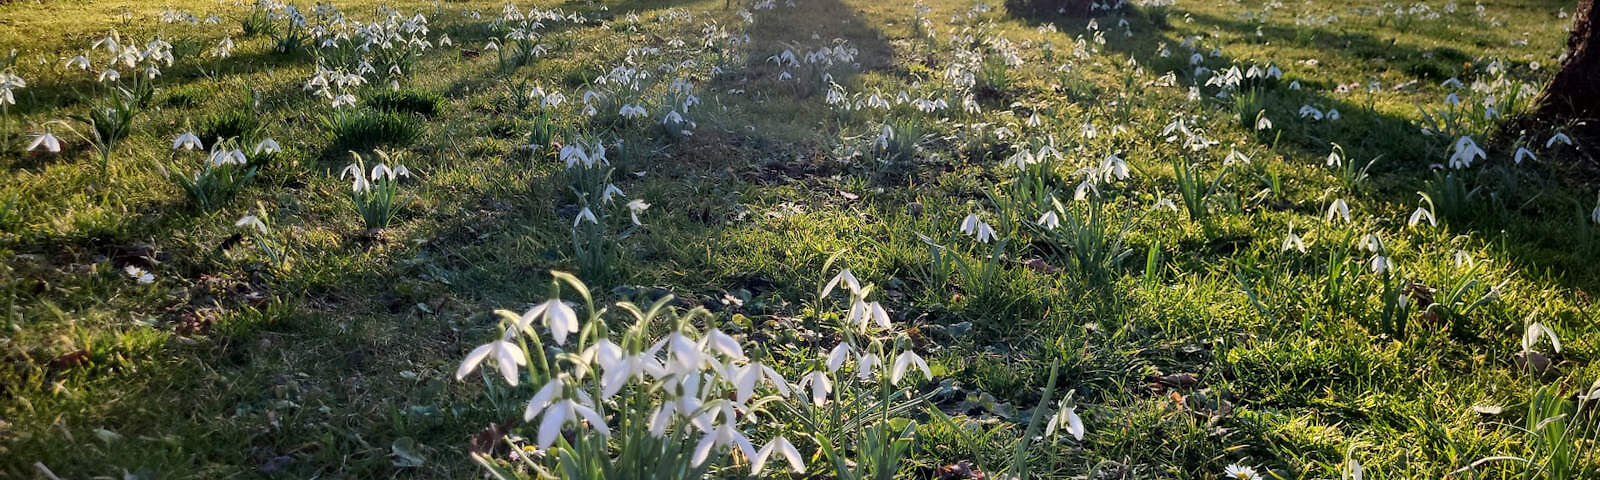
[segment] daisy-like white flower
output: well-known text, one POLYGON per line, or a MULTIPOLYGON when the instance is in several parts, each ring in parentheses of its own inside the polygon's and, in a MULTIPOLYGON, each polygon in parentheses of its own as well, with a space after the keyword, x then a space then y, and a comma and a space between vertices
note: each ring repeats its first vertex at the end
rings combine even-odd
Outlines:
POLYGON ((149 272, 137 266, 129 265, 124 268, 124 273, 141 285, 147 285, 153 283, 154 279, 153 275, 149 272))
POLYGON ((1252 467, 1244 466, 1236 464, 1230 464, 1225 468, 1224 477, 1229 480, 1260 480, 1261 478, 1252 467))
POLYGON ((50 132, 46 132, 36 135, 33 140, 28 146, 27 151, 34 151, 42 149, 51 153, 59 153, 61 150, 61 143, 59 139, 50 132))
POLYGON ((527 359, 520 347, 516 344, 505 340, 497 340, 477 347, 469 353, 458 368, 456 378, 460 380, 477 368, 483 361, 492 355, 498 369, 508 384, 514 386, 518 385, 518 366, 527 364, 527 359))

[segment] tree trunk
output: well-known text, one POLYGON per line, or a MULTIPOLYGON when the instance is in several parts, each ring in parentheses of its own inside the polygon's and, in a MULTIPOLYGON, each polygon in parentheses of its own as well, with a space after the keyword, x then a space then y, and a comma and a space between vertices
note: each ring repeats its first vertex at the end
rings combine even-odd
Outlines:
POLYGON ((1567 55, 1560 69, 1541 95, 1537 103, 1537 117, 1547 121, 1558 121, 1580 119, 1591 119, 1600 117, 1600 32, 1594 31, 1600 24, 1600 10, 1595 9, 1595 0, 1579 0, 1567 47, 1567 55))

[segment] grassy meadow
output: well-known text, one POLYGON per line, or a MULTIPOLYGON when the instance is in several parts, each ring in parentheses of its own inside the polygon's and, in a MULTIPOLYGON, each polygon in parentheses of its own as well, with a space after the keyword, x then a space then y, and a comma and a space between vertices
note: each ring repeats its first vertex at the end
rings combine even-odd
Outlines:
POLYGON ((1579 164, 1584 123, 1524 130, 1518 121, 1561 60, 1575 2, 1550 0, 1417 1, 1158 0, 1097 3, 1093 17, 1018 14, 1026 0, 623 0, 619 1, 335 0, 317 4, 202 0, 0 0, 0 63, 0 478, 774 478, 1571 479, 1600 477, 1596 298, 1600 290, 1600 188, 1579 164))

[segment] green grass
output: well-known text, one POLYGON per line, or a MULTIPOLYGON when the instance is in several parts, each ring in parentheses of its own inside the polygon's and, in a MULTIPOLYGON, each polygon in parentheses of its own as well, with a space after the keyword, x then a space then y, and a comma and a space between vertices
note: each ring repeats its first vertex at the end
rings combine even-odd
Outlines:
MULTIPOLYGON (((1543 149, 1548 132, 1477 138, 1489 155, 1470 170, 1434 173, 1453 140, 1416 133, 1450 90, 1442 80, 1496 82, 1487 64, 1503 61, 1506 80, 1538 86, 1558 63, 1572 4, 1531 0, 1468 5, 1434 19, 1370 15, 1384 2, 1189 2, 1098 17, 1102 46, 1084 19, 1021 19, 960 0, 927 0, 931 41, 904 2, 822 0, 753 11, 750 24, 721 1, 538 3, 584 16, 584 22, 553 21, 542 30, 543 56, 503 68, 485 42, 506 33, 497 1, 387 2, 405 18, 421 12, 456 44, 416 56, 412 74, 349 89, 362 103, 337 109, 306 86, 317 56, 277 54, 277 33, 247 8, 184 0, 170 5, 223 20, 215 26, 159 23, 162 4, 124 0, 0 4, 0 51, 19 49, 16 73, 29 80, 0 120, 0 477, 43 478, 36 461, 62 478, 379 477, 465 478, 483 473, 468 457, 468 439, 492 424, 521 426, 521 403, 532 393, 452 378, 465 352, 495 335, 494 308, 522 309, 548 295, 549 269, 576 271, 606 300, 672 290, 682 306, 706 305, 734 335, 757 342, 792 381, 830 340, 816 325, 841 313, 812 304, 830 256, 868 282, 934 369, 936 381, 917 386, 960 425, 999 433, 974 441, 923 413, 903 477, 928 479, 933 468, 969 460, 993 474, 1007 464, 1047 384, 1071 395, 1089 430, 1083 441, 1044 443, 1026 451, 1032 473, 1045 478, 1216 478, 1233 462, 1286 478, 1337 478, 1348 456, 1377 478, 1439 478, 1491 455, 1573 458, 1554 441, 1524 433, 1596 381, 1600 228, 1588 219, 1597 189, 1564 173, 1573 148, 1543 149), (112 27, 136 46, 159 34, 181 52, 100 171, 97 151, 51 121, 89 115, 104 50, 89 73, 61 66, 112 27), (569 232, 582 203, 555 152, 585 134, 626 139, 609 150, 613 184, 651 206, 634 229, 619 201, 603 216, 607 266, 583 271, 569 232), (190 197, 162 173, 173 137, 190 129, 206 138, 276 139, 287 148, 212 207, 184 208, 190 197), (381 231, 368 230, 338 173, 351 151, 405 151, 407 207, 381 231), (822 73, 858 98, 938 95, 950 64, 974 65, 976 114, 952 98, 944 120, 906 105, 845 111, 828 106, 822 73), (1211 70, 1274 64, 1285 78, 1249 89, 1249 98, 1187 97, 1194 80, 1187 39, 1211 70), (639 85, 650 115, 624 122, 611 99, 592 117, 584 114, 583 92, 622 62, 652 74, 639 85), (1532 373, 1515 359, 1528 321, 1550 325, 1564 343, 1547 371, 1532 373), (694 86, 693 135, 659 135, 671 81, 682 75, 694 86), (1002 160, 1049 137, 1062 154, 1022 189, 1002 160), (852 62, 784 73, 768 56, 841 45, 858 50, 852 62), (1097 202, 1070 203, 1075 188, 1112 152, 1129 163, 1130 178, 1096 184, 1097 202), (1077 215, 1053 234, 1034 227, 1039 191, 1050 192, 1077 215), (1176 116, 1218 144, 1186 154, 1159 132, 1176 116), (1008 240, 998 251, 956 231, 975 212, 1008 240), (1376 233, 1401 276, 1374 275, 1360 240, 1376 233), (921 234, 977 269, 937 272, 921 234), (59 155, 21 152, 46 127, 66 143, 59 155), (1406 227, 1421 191, 1430 198, 1439 226, 1406 227), (1324 163, 1335 142, 1357 169, 1376 158, 1364 179, 1324 163), (564 93, 566 102, 546 109, 525 98, 532 86, 564 93), (703 46, 708 24, 752 41, 703 46), (267 219, 270 233, 255 235, 233 226, 245 214, 267 219), (1335 198, 1349 202, 1353 223, 1323 220, 1335 198), (1023 64, 1009 67, 988 35, 1004 36, 1023 64), (203 55, 226 35, 238 43, 227 60, 203 55), (1303 105, 1342 113, 1339 120, 1300 118, 1303 105), (123 271, 129 265, 151 271, 156 281, 140 285, 123 271), (396 444, 423 460, 420 466, 397 465, 396 444), (1538 161, 1511 164, 1517 146, 1536 149, 1538 161), (1291 224, 1308 251, 1283 250, 1291 224), (1251 164, 1222 165, 1230 149, 1250 156, 1251 164), (874 143, 887 123, 896 134, 886 146, 874 143), (1255 130, 1258 111, 1274 128, 1255 130)), ((1517 462, 1488 462, 1456 478, 1529 478, 1517 462)), ((1565 478, 1587 478, 1600 468, 1584 442, 1565 478)), ((368 1, 343 9, 361 22, 379 19, 368 1)), ((1560 428, 1594 427, 1592 417, 1574 417, 1560 428)))

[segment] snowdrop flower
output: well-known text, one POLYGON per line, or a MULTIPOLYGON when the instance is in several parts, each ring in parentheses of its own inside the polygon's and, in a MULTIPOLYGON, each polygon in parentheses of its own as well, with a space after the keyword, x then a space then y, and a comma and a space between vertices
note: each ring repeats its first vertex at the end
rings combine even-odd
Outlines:
POLYGON ((1054 210, 1051 210, 1042 215, 1035 223, 1045 228, 1052 230, 1060 226, 1060 219, 1054 210))
POLYGON ((1329 109, 1326 114, 1326 118, 1331 121, 1335 121, 1339 120, 1341 115, 1337 109, 1329 109))
POLYGON ((114 69, 107 69, 99 74, 97 81, 102 82, 117 82, 120 78, 120 73, 114 69))
POLYGON ((1452 92, 1447 95, 1444 102, 1447 106, 1454 107, 1460 105, 1461 101, 1457 94, 1452 92))
POLYGON ((966 216, 960 228, 961 233, 976 237, 980 243, 987 243, 995 238, 996 234, 992 227, 979 219, 975 213, 966 216))
POLYGON ((862 287, 859 281, 848 268, 844 268, 837 274, 826 284, 821 292, 821 297, 826 297, 831 293, 833 289, 841 284, 845 285, 853 295, 861 292, 862 287))
POLYGON ((770 458, 773 453, 777 453, 785 458, 793 473, 803 473, 805 468, 801 455, 792 443, 782 436, 777 436, 756 453, 752 459, 751 476, 759 476, 765 464, 770 458))
POLYGON ((623 105, 619 110, 618 114, 623 117, 632 119, 643 117, 648 115, 644 108, 641 106, 627 105, 623 105))
POLYGON ((604 436, 610 436, 610 431, 603 418, 593 409, 569 399, 565 399, 553 403, 544 409, 537 436, 538 446, 541 450, 549 449, 565 424, 580 420, 586 421, 591 429, 604 436))
POLYGON ((1298 113, 1301 118, 1310 118, 1314 121, 1318 121, 1322 120, 1324 116, 1323 112, 1309 105, 1303 105, 1298 113))
POLYGON ((14 93, 15 89, 27 87, 27 83, 21 77, 0 70, 0 105, 16 104, 14 93))
POLYGON ((1236 163, 1250 164, 1252 159, 1248 156, 1235 150, 1230 150, 1230 153, 1224 158, 1224 165, 1232 165, 1236 163))
POLYGON ((36 135, 33 140, 28 146, 26 151, 34 151, 42 149, 51 153, 59 153, 61 150, 61 144, 59 139, 50 132, 46 132, 36 135))
POLYGON ((137 284, 146 285, 153 283, 154 279, 153 275, 147 271, 137 266, 129 265, 124 268, 124 273, 136 281, 137 284))
POLYGON ((1522 347, 1524 352, 1531 352, 1541 339, 1548 338, 1555 353, 1560 353, 1561 349, 1561 343, 1554 331, 1538 322, 1532 322, 1527 327, 1522 342, 1522 347))
POLYGON ((1341 219, 1346 223, 1351 223, 1349 207, 1345 201, 1341 199, 1335 199, 1330 205, 1325 216, 1325 221, 1332 221, 1337 217, 1341 219))
POLYGON ((1536 155, 1525 147, 1519 147, 1514 154, 1514 163, 1518 164, 1522 163, 1526 159, 1530 159, 1537 160, 1536 155))
POLYGON ((930 369, 926 362, 912 350, 906 350, 897 357, 891 370, 890 384, 898 385, 908 371, 909 367, 914 366, 918 368, 923 374, 925 378, 930 379, 932 378, 930 369))
POLYGON ((1455 77, 1451 77, 1441 83, 1441 87, 1447 87, 1460 88, 1463 86, 1461 81, 1455 77))
POLYGON ((65 61, 65 67, 77 67, 81 70, 87 71, 91 66, 90 61, 86 56, 78 55, 65 61))
POLYGON ((1454 145, 1453 152, 1449 160, 1450 168, 1461 169, 1470 167, 1475 160, 1486 158, 1486 152, 1481 148, 1468 136, 1463 136, 1458 139, 1454 145))
POLYGON ((832 383, 827 374, 821 371, 812 371, 801 377, 798 385, 803 387, 809 385, 812 403, 818 406, 825 404, 832 387, 832 383))
POLYGON ((1380 254, 1375 254, 1369 261, 1369 267, 1372 272, 1376 274, 1381 274, 1389 271, 1393 269, 1393 263, 1387 256, 1380 254))
POLYGON ((882 307, 881 303, 875 301, 871 302, 866 302, 858 299, 853 305, 847 317, 847 323, 851 323, 857 325, 858 329, 864 331, 869 319, 880 328, 886 330, 891 329, 892 325, 886 310, 882 307))
POLYGON ((555 339, 557 345, 565 345, 567 341, 567 334, 578 332, 578 313, 558 299, 550 299, 529 309, 518 318, 516 327, 533 336, 533 321, 542 319, 546 328, 550 329, 550 337, 555 339))
POLYGON ((626 196, 622 190, 614 184, 607 184, 602 194, 602 202, 608 204, 613 201, 613 197, 618 196, 626 196))
POLYGON ((350 164, 341 171, 341 178, 349 177, 352 178, 352 192, 358 193, 367 191, 371 189, 372 184, 363 173, 360 166, 359 161, 350 164))
POLYGON ((595 215, 591 209, 587 207, 585 207, 575 216, 572 227, 577 228, 584 220, 588 220, 592 224, 598 225, 598 221, 595 215))
POLYGON ((1430 209, 1424 206, 1419 206, 1412 214, 1407 221, 1408 227, 1415 227, 1425 221, 1431 226, 1438 226, 1434 215, 1430 209))
POLYGON ((1174 213, 1179 212, 1178 208, 1170 198, 1160 198, 1151 208, 1151 210, 1167 210, 1174 213))
POLYGON ((639 219, 639 214, 650 208, 651 205, 639 199, 635 199, 627 203, 626 206, 628 208, 633 225, 643 225, 639 219))
POLYGON ((828 354, 825 361, 825 365, 830 373, 835 373, 841 368, 843 364, 848 358, 852 350, 848 343, 841 342, 832 349, 828 354))
POLYGON ((1307 249, 1306 243, 1304 242, 1302 238, 1293 231, 1293 225, 1291 224, 1289 231, 1282 244, 1280 251, 1286 252, 1290 250, 1296 250, 1301 253, 1305 253, 1307 249))
POLYGON ((244 229, 254 229, 263 234, 267 233, 267 227, 259 218, 254 215, 246 215, 235 222, 234 227, 244 229))
POLYGON ((1346 465, 1346 471, 1345 478, 1352 480, 1364 480, 1364 469, 1356 459, 1350 459, 1346 465))
POLYGON ((208 161, 212 166, 233 165, 246 165, 247 159, 243 152, 237 149, 229 150, 223 150, 217 149, 210 153, 208 161))
POLYGON ((1291 82, 1289 86, 1290 90, 1295 90, 1297 91, 1302 89, 1301 84, 1296 80, 1291 82))
POLYGON ((870 381, 877 370, 884 365, 883 360, 875 354, 871 353, 867 353, 863 355, 858 355, 856 359, 857 375, 858 379, 862 382, 866 382, 870 381))
POLYGON ((774 369, 758 362, 736 367, 732 373, 730 381, 735 384, 735 401, 739 403, 747 402, 753 396, 755 387, 763 378, 776 389, 781 396, 788 397, 791 391, 787 382, 774 369))
POLYGON ((172 149, 177 150, 181 149, 194 150, 203 149, 204 147, 200 139, 192 132, 186 132, 176 137, 172 144, 172 149))
POLYGON ((1272 123, 1270 119, 1264 115, 1264 109, 1261 116, 1259 114, 1256 123, 1256 130, 1267 130, 1272 128, 1272 123))
POLYGON ((1561 132, 1557 132, 1551 137, 1547 141, 1545 145, 1547 149, 1551 148, 1558 142, 1569 146, 1573 144, 1572 140, 1568 136, 1561 132))
MULTIPOLYGON (((259 155, 264 153, 269 154, 277 153, 281 151, 281 146, 274 140, 270 138, 266 138, 257 144, 254 148, 252 154, 255 155, 259 155)), ((399 168, 404 168, 403 166, 399 168)))
POLYGON ((527 359, 520 347, 516 344, 506 340, 497 340, 477 347, 469 353, 458 368, 456 375, 457 380, 460 380, 477 368, 484 360, 492 355, 501 374, 508 384, 514 386, 518 385, 518 365, 527 365, 527 359))
POLYGON ((1126 162, 1114 153, 1112 153, 1103 158, 1097 170, 1101 173, 1100 181, 1108 183, 1114 179, 1118 180, 1127 179, 1130 175, 1130 171, 1126 162))
POLYGON ((705 351, 707 346, 733 360, 745 360, 745 356, 739 343, 735 339, 715 328, 713 328, 707 333, 698 346, 701 351, 705 351))
POLYGON ((1597 200, 1597 204, 1595 208, 1591 214, 1591 220, 1600 225, 1600 200, 1597 200))
POLYGON ((747 458, 754 458, 757 454, 756 450, 747 438, 737 430, 733 428, 731 423, 725 423, 712 432, 708 432, 696 446, 691 459, 691 465, 698 467, 705 462, 713 448, 730 445, 736 446, 747 458))
POLYGON ((1057 414, 1051 417, 1045 431, 1045 437, 1053 436, 1057 430, 1064 427, 1066 432, 1074 437, 1075 440, 1081 441, 1085 433, 1085 427, 1081 419, 1075 412, 1077 406, 1073 405, 1059 410, 1057 414))
POLYGON ((1226 467, 1224 474, 1224 478, 1231 480, 1260 480, 1261 478, 1253 468, 1235 464, 1231 464, 1226 467))
POLYGON ((345 106, 352 106, 357 102, 357 98, 353 95, 349 94, 344 94, 333 97, 331 100, 331 107, 338 108, 345 106))

